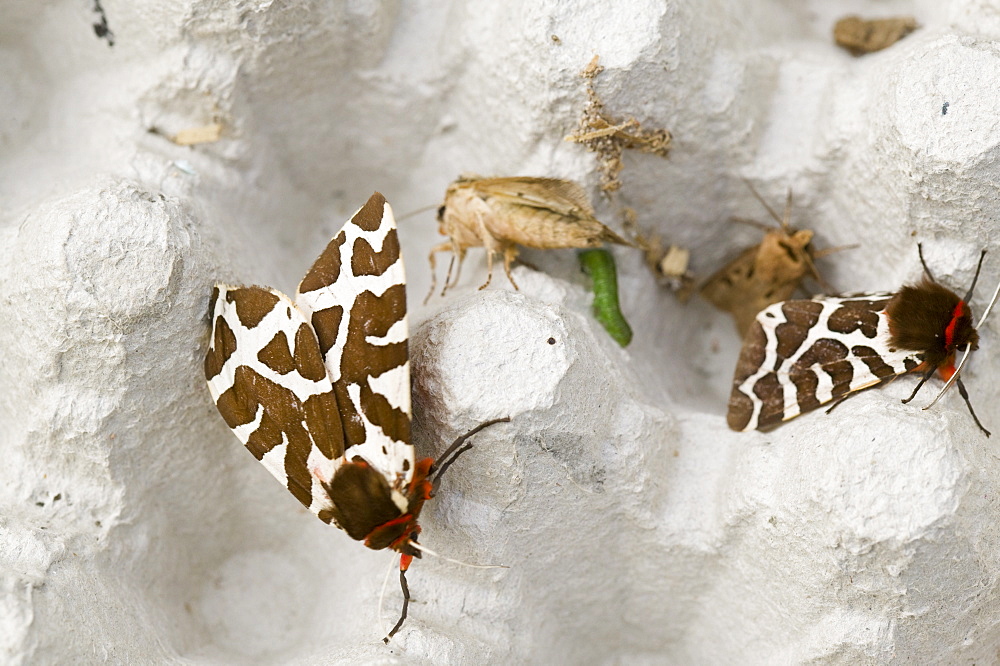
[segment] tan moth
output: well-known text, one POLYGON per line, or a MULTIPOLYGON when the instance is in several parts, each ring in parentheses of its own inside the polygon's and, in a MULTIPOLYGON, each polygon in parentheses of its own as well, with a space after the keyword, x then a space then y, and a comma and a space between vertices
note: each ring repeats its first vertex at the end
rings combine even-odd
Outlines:
POLYGON ((450 239, 434 247, 429 256, 432 273, 431 294, 436 286, 436 270, 435 253, 451 250, 452 256, 442 294, 452 285, 452 269, 457 257, 458 269, 454 278, 457 282, 466 251, 473 247, 485 247, 487 254, 488 276, 481 290, 491 283, 494 255, 502 255, 505 273, 513 286, 518 288, 509 270, 518 253, 518 246, 542 249, 599 247, 605 243, 630 244, 594 217, 594 211, 583 189, 575 183, 561 179, 525 177, 483 178, 475 176, 463 176, 451 184, 446 192, 444 204, 438 210, 439 232, 450 239))
POLYGON ((832 248, 817 252, 812 246, 813 231, 793 228, 790 224, 792 193, 789 189, 783 216, 779 217, 748 182, 752 193, 779 225, 776 227, 741 218, 734 218, 734 221, 755 226, 766 232, 760 243, 747 249, 707 280, 700 290, 702 296, 717 307, 732 314, 739 334, 743 336, 753 323, 757 313, 772 304, 791 298, 804 279, 810 276, 826 289, 826 285, 815 265, 815 259, 842 248, 832 248))
POLYGON ((424 502, 433 496, 442 472, 470 445, 464 441, 494 420, 459 438, 440 458, 417 460, 411 441, 410 373, 404 266, 392 210, 381 194, 375 193, 335 236, 301 281, 294 299, 268 287, 215 285, 211 304, 212 336, 204 367, 210 393, 221 415, 242 443, 291 494, 325 523, 332 523, 373 550, 389 549, 400 553, 400 580, 404 602, 400 619, 386 637, 386 642, 405 621, 409 598, 405 574, 413 558, 430 551, 418 543, 418 519, 424 502))

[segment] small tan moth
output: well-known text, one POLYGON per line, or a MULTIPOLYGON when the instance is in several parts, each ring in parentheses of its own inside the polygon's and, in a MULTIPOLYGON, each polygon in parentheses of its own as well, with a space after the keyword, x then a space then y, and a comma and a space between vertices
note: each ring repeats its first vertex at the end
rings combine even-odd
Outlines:
POLYGON ((732 313, 739 334, 743 336, 753 323, 757 314, 769 305, 790 299, 805 277, 810 276, 826 289, 826 284, 817 271, 814 260, 839 248, 831 248, 817 253, 812 247, 813 231, 796 229, 789 224, 792 194, 789 189, 783 216, 779 217, 750 185, 751 192, 766 209, 779 226, 775 227, 740 218, 733 220, 761 228, 766 233, 760 244, 749 248, 708 279, 701 289, 701 295, 720 309, 732 313))
POLYGON ((463 176, 450 185, 446 192, 444 204, 438 210, 439 232, 450 239, 434 247, 429 256, 432 272, 431 294, 436 287, 435 254, 446 250, 453 253, 442 294, 453 284, 451 274, 457 256, 459 273, 468 247, 485 247, 487 254, 488 276, 481 290, 491 282, 494 255, 503 254, 505 272, 513 287, 518 288, 511 275, 510 267, 518 252, 518 245, 540 249, 599 247, 606 242, 632 245, 594 217, 594 211, 582 187, 573 182, 559 179, 526 177, 483 178, 475 176, 463 176))

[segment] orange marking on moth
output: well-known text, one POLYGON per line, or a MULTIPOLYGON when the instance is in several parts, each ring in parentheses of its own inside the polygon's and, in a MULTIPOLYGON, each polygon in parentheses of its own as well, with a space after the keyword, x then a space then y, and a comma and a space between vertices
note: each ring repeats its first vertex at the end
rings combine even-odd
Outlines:
MULTIPOLYGON (((432 458, 426 458, 417 462, 412 480, 408 487, 408 495, 409 511, 374 528, 365 538, 365 546, 372 547, 372 542, 380 541, 379 537, 388 531, 396 531, 392 528, 403 526, 400 536, 393 540, 387 547, 392 550, 399 552, 405 556, 405 550, 410 542, 421 530, 417 520, 424 502, 431 497, 433 486, 426 478, 434 462, 432 458)), ((354 464, 366 464, 362 460, 354 464)))
POLYGON ((960 300, 953 309, 952 316, 945 330, 945 344, 946 348, 951 348, 953 344, 956 329, 958 321, 967 312, 967 307, 964 301, 960 300))
POLYGON ((406 571, 412 562, 413 556, 404 554, 400 556, 400 571, 406 571))
POLYGON ((946 383, 956 373, 955 354, 953 350, 944 362, 938 368, 938 374, 946 383))

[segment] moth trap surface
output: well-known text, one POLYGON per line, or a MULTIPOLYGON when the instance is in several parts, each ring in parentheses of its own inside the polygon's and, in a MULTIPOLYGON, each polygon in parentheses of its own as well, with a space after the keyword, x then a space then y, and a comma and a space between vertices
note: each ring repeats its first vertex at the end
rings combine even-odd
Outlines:
POLYGON ((434 247, 429 256, 432 273, 432 283, 428 299, 436 288, 436 252, 451 251, 452 255, 442 293, 458 282, 466 251, 473 247, 485 247, 487 256, 488 276, 480 290, 491 284, 494 256, 502 255, 506 274, 514 288, 518 288, 510 272, 511 265, 518 253, 518 246, 540 249, 575 248, 595 248, 607 243, 632 245, 594 217, 594 211, 584 190, 574 182, 559 179, 525 177, 483 178, 464 175, 447 188, 444 204, 438 210, 439 232, 450 239, 434 247), (457 258, 458 267, 453 278, 451 273, 457 258))

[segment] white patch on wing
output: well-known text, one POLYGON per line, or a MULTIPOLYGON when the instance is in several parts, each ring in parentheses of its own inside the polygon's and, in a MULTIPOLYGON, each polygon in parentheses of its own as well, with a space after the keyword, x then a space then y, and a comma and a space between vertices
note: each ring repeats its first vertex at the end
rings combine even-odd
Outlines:
MULTIPOLYGON (((283 334, 293 356, 296 334, 303 324, 308 324, 302 314, 285 295, 272 289, 266 290, 278 297, 278 301, 255 327, 247 328, 239 318, 236 305, 227 301, 227 294, 244 288, 218 285, 219 295, 213 306, 213 327, 220 315, 232 331, 236 341, 236 350, 226 361, 218 374, 207 381, 213 400, 218 401, 221 395, 234 386, 236 369, 243 366, 289 390, 301 401, 318 394, 332 392, 332 384, 327 376, 317 380, 306 379, 296 369, 282 375, 259 360, 258 354, 276 335, 283 334)), ((266 452, 260 462, 283 486, 288 487, 285 459, 288 445, 287 434, 282 432, 282 443, 266 452)), ((301 412, 299 421, 310 436, 309 469, 332 475, 331 468, 335 463, 326 459, 311 438, 305 413, 301 412)), ((232 428, 234 433, 245 446, 262 421, 265 407, 258 406, 253 421, 232 428)), ((309 508, 315 513, 330 507, 330 502, 321 484, 314 480, 311 487, 312 501, 309 508)))
POLYGON ((265 454, 260 461, 269 472, 285 486, 287 483, 287 477, 285 473, 285 457, 287 449, 287 439, 283 436, 283 441, 265 454))
MULTIPOLYGON (((366 434, 365 442, 351 447, 345 453, 345 458, 349 460, 358 454, 387 479, 392 487, 398 487, 400 479, 407 486, 414 475, 415 451, 412 445, 392 439, 385 434, 381 428, 371 423, 361 410, 359 411, 366 434), (408 465, 404 465, 404 461, 408 461, 408 465)), ((360 387, 354 384, 348 386, 348 392, 351 399, 356 404, 360 404, 360 387)))
MULTIPOLYGON (((391 287, 405 284, 405 272, 402 255, 380 275, 354 275, 351 270, 354 244, 360 237, 366 240, 376 252, 382 251, 388 233, 396 227, 390 206, 386 203, 383 210, 382 221, 375 231, 365 231, 355 224, 349 221, 337 235, 344 234, 345 241, 339 245, 341 271, 337 280, 331 284, 316 290, 298 293, 295 302, 308 320, 316 312, 339 306, 344 308, 344 313, 332 345, 325 355, 324 361, 331 380, 336 383, 341 377, 341 365, 343 348, 346 344, 351 312, 358 295, 368 292, 380 297, 391 287)), ((382 339, 368 338, 369 342, 380 344, 405 340, 408 334, 405 315, 401 321, 393 324, 387 336, 382 339)))
POLYGON ((411 407, 410 380, 410 372, 409 362, 396 367, 377 377, 369 378, 369 384, 373 391, 385 397, 392 406, 403 411, 408 415, 412 414, 411 407))
POLYGON ((404 317, 393 324, 384 337, 367 336, 366 340, 373 345, 385 346, 394 343, 405 342, 408 338, 408 327, 406 318, 404 317))
MULTIPOLYGON (((783 302, 769 306, 756 316, 765 333, 765 351, 764 360, 754 373, 745 379, 737 389, 752 402, 752 415, 744 431, 757 428, 764 403, 753 391, 755 384, 773 371, 783 392, 783 421, 800 415, 797 388, 788 374, 802 356, 818 341, 825 338, 834 340, 846 346, 848 353, 846 359, 851 365, 853 373, 848 393, 870 387, 882 381, 853 350, 857 347, 871 348, 897 375, 906 373, 906 361, 920 362, 916 352, 901 350, 891 351, 889 344, 890 337, 887 315, 879 313, 875 338, 867 338, 859 328, 846 334, 830 331, 829 318, 845 301, 861 298, 880 300, 889 298, 892 294, 853 294, 847 298, 823 297, 810 299, 823 305, 817 323, 808 331, 804 341, 792 355, 778 364, 778 326, 788 320, 782 310, 783 302)), ((819 404, 832 401, 833 377, 815 363, 810 369, 816 375, 817 385, 816 397, 819 404)))

